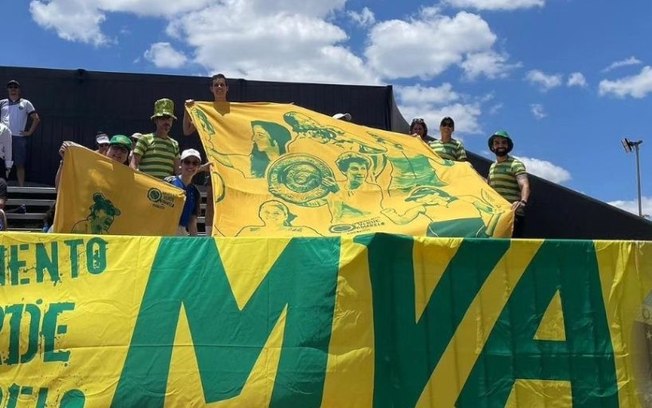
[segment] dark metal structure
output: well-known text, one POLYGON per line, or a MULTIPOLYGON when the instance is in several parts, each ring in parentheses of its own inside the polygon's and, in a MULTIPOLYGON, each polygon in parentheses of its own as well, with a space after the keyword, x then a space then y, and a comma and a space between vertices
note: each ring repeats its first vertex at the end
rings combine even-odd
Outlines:
MULTIPOLYGON (((120 133, 128 135, 136 131, 144 133, 154 130, 150 118, 155 100, 166 97, 175 101, 175 113, 181 119, 183 112, 183 103, 186 99, 212 100, 209 78, 165 75, 94 72, 82 69, 66 70, 8 67, 0 67, 0 85, 14 78, 21 83, 23 96, 32 101, 41 117, 41 126, 31 138, 29 148, 30 160, 27 167, 28 181, 51 186, 59 162, 58 149, 63 140, 72 140, 89 147, 94 147, 96 131, 101 130, 110 135, 120 133)), ((529 238, 611 239, 631 239, 652 240, 652 222, 537 177, 531 175, 532 195, 529 201, 525 232, 529 238)), ((392 86, 364 86, 273 82, 229 79, 229 99, 236 102, 261 101, 296 104, 329 115, 339 112, 351 112, 356 123, 383 129, 405 132, 409 126, 396 107, 392 86)), ((182 137, 180 120, 175 123, 171 133, 180 143, 182 149, 192 147, 201 149, 198 136, 182 137)), ((470 161, 481 175, 486 175, 491 162, 480 156, 469 153, 470 161)))

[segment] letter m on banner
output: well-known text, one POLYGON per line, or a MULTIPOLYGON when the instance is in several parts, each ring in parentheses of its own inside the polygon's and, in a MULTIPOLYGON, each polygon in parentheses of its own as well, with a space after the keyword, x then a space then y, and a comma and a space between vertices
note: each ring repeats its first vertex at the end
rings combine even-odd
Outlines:
POLYGON ((282 347, 271 398, 271 406, 281 406, 290 401, 296 406, 311 407, 321 405, 333 317, 339 258, 339 239, 294 239, 290 241, 268 271, 260 271, 260 262, 252 261, 252 252, 264 249, 241 242, 229 242, 228 255, 219 253, 214 240, 197 240, 168 238, 161 241, 144 295, 126 360, 113 401, 113 406, 137 406, 164 407, 175 336, 182 306, 186 313, 201 382, 193 386, 202 387, 206 403, 223 401, 240 395, 273 329, 284 314, 285 318, 282 347), (224 262, 224 256, 236 256, 241 270, 264 276, 242 308, 238 304, 224 266, 235 261, 224 262), (196 273, 184 273, 190 269, 196 273))

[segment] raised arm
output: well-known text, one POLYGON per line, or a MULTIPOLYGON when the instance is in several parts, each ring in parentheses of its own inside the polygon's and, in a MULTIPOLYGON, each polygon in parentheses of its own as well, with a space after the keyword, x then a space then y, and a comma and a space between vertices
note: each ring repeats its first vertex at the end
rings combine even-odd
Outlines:
MULTIPOLYGON (((193 134, 196 130, 196 129, 192 121, 192 119, 185 108, 184 109, 184 113, 182 125, 183 130, 183 134, 186 136, 193 134)), ((190 99, 189 99, 185 101, 185 105, 186 107, 190 107, 194 104, 194 100, 190 99)))

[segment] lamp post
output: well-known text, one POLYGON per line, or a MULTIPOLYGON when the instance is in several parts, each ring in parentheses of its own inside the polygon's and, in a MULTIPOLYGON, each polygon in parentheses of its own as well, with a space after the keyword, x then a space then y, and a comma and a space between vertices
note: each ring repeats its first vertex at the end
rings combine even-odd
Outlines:
POLYGON ((643 143, 643 140, 635 141, 631 141, 625 138, 621 141, 624 148, 627 153, 631 152, 633 150, 635 151, 636 161, 637 186, 638 196, 638 214, 641 218, 643 215, 642 211, 641 194, 640 169, 639 158, 639 145, 643 143))

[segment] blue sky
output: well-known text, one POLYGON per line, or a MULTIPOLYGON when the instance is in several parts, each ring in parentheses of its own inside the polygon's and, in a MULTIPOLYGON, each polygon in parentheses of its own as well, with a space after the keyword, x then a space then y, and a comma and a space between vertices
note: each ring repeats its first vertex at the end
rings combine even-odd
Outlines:
POLYGON ((3 2, 4 28, 13 40, 3 42, 0 65, 67 69, 205 76, 221 71, 229 76, 257 80, 393 85, 400 109, 407 120, 423 116, 435 133, 442 116, 452 116, 456 121, 455 137, 462 139, 468 150, 490 157, 485 141, 494 130, 507 129, 515 141, 514 155, 524 160, 530 172, 626 210, 637 212, 635 154, 623 152, 620 139, 644 140, 640 154, 644 214, 652 214, 652 74, 652 2, 648 0, 446 0, 430 2, 383 0, 279 0, 177 0, 168 3, 155 0, 34 0, 3 2))

